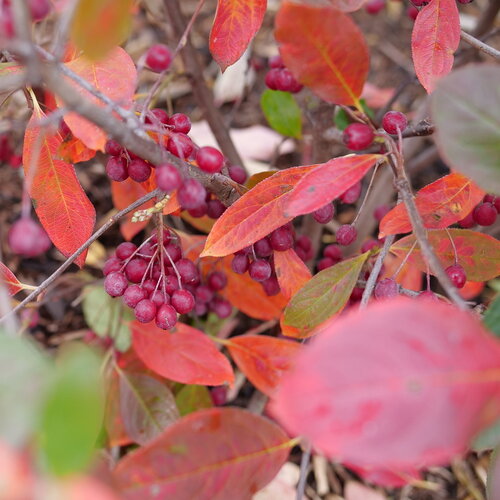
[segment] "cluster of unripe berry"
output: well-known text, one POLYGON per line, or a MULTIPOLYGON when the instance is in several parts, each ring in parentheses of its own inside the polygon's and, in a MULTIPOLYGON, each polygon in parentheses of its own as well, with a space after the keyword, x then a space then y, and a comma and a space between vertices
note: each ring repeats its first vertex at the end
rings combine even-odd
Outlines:
POLYGON ((269 59, 269 66, 270 68, 265 78, 265 85, 272 90, 286 91, 292 93, 298 93, 303 87, 294 77, 290 71, 285 66, 281 57, 279 56, 274 56, 269 59))
POLYGON ((221 318, 229 317, 232 310, 231 304, 217 293, 225 288, 227 281, 225 274, 219 271, 210 272, 204 280, 198 266, 183 255, 180 243, 176 234, 165 229, 160 245, 156 234, 150 237, 138 247, 134 243, 128 242, 121 243, 117 248, 115 254, 106 261, 103 270, 105 277, 104 288, 111 297, 122 297, 125 304, 134 310, 135 316, 139 322, 146 323, 154 321, 160 329, 170 329, 176 324, 178 315, 191 313, 200 316, 212 311, 221 318))
POLYGON ((459 226, 463 228, 470 228, 476 225, 485 226, 492 226, 496 221, 498 213, 500 213, 500 197, 496 197, 493 195, 487 194, 483 199, 483 201, 476 206, 466 217, 458 222, 459 226))

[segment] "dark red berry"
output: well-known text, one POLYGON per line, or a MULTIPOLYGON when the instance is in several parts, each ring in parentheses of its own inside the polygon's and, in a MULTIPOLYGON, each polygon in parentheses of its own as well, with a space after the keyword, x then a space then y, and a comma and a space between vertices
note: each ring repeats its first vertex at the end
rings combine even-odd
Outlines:
POLYGON ((336 233, 337 244, 344 246, 347 246, 354 242, 357 236, 357 232, 354 226, 346 224, 339 227, 336 233))
POLYGON ((457 1, 461 4, 467 4, 472 2, 474 0, 459 0, 457 1))
POLYGON ((135 284, 127 287, 123 295, 123 300, 126 305, 134 309, 138 303, 142 300, 147 298, 147 293, 140 285, 135 284))
POLYGON ((383 117, 382 122, 382 126, 387 133, 394 135, 398 134, 398 129, 401 133, 407 128, 408 122, 406 117, 403 113, 396 111, 388 111, 383 117))
POLYGON ((122 263, 119 259, 115 257, 110 257, 105 263, 103 267, 103 275, 106 276, 112 273, 112 272, 116 272, 120 270, 122 265, 122 263))
POLYGON ((173 131, 184 134, 188 134, 191 129, 191 123, 189 118, 185 114, 181 113, 176 113, 171 116, 169 120, 168 124, 173 127, 173 131))
POLYGON ((194 218, 198 218, 202 217, 206 215, 208 210, 208 206, 206 202, 203 202, 202 204, 192 209, 188 210, 189 214, 194 218))
POLYGON ((174 190, 179 188, 182 183, 182 177, 178 170, 174 165, 170 164, 164 164, 156 167, 156 181, 158 188, 166 192, 170 192, 174 190))
POLYGON ((467 216, 459 221, 458 220, 458 225, 463 228, 469 228, 474 227, 476 223, 474 217, 473 212, 470 212, 467 216))
POLYGON ((285 68, 278 70, 279 72, 276 77, 276 84, 277 90, 279 90, 294 93, 299 92, 303 86, 297 81, 289 70, 285 68))
POLYGON ((321 271, 325 269, 333 266, 336 262, 332 259, 328 257, 324 257, 317 262, 317 267, 318 271, 321 271))
POLYGON ((272 254, 273 250, 268 237, 265 237, 260 240, 254 243, 254 250, 257 257, 268 257, 272 254))
POLYGON ((244 184, 246 182, 247 178, 247 174, 244 168, 240 166, 236 165, 235 165, 228 167, 228 172, 231 179, 236 182, 240 184, 244 184))
POLYGON ((240 254, 236 254, 233 258, 231 263, 231 267, 233 271, 237 274, 244 274, 248 269, 250 263, 249 259, 247 255, 240 254))
POLYGON ((306 235, 302 235, 298 237, 296 241, 296 245, 301 248, 305 251, 308 252, 312 247, 312 243, 310 238, 306 235))
POLYGON ((419 7, 427 5, 429 2, 429 0, 411 0, 411 2, 414 6, 419 7))
POLYGON ((171 300, 171 304, 179 314, 185 314, 190 312, 194 308, 195 304, 195 300, 191 292, 184 290, 176 290, 172 295, 171 300))
POLYGON ((338 245, 334 244, 330 244, 325 247, 323 251, 323 255, 330 258, 335 261, 341 261, 343 258, 342 251, 340 247, 338 245))
POLYGON ((385 0, 370 0, 365 4, 365 8, 366 12, 372 15, 378 14, 379 12, 385 8, 385 0))
POLYGON ((272 273, 272 268, 268 261, 260 259, 257 259, 252 262, 249 267, 249 274, 251 278, 255 281, 260 282, 269 279, 272 273))
POLYGON ((147 323, 151 321, 155 318, 156 314, 157 308, 153 301, 148 299, 144 299, 137 303, 134 312, 135 312, 135 316, 138 321, 142 323, 147 323))
POLYGON ((191 260, 183 258, 177 261, 176 264, 177 270, 181 278, 182 283, 189 284, 193 284, 199 282, 199 272, 196 266, 191 260))
POLYGON ((169 122, 169 118, 168 113, 163 109, 159 108, 155 108, 150 111, 151 118, 161 123, 162 124, 168 124, 169 122))
POLYGON ((118 272, 114 272, 109 274, 104 281, 104 289, 110 296, 115 297, 122 296, 127 288, 129 283, 123 273, 118 272))
POLYGON ((293 247, 294 241, 294 236, 292 232, 288 226, 283 226, 273 231, 269 237, 270 244, 273 250, 278 251, 285 251, 293 247))
POLYGON ((399 295, 399 286, 396 281, 392 278, 386 278, 378 282, 376 286, 375 285, 374 296, 378 299, 382 299, 391 298, 399 295))
POLYGON ((285 66, 282 59, 280 55, 274 55, 276 56, 271 56, 269 59, 268 64, 270 68, 284 68, 285 66))
POLYGON ((359 302, 362 298, 364 292, 364 288, 358 287, 354 287, 352 291, 350 296, 350 300, 353 302, 359 302))
POLYGON ((226 287, 227 283, 227 279, 226 275, 222 272, 218 271, 212 271, 207 277, 207 284, 210 289, 214 291, 219 291, 226 287))
POLYGON ((34 220, 28 217, 22 217, 12 224, 8 234, 8 243, 13 253, 25 257, 36 257, 46 252, 51 247, 51 242, 45 230, 34 220))
POLYGON ((224 319, 230 316, 232 312, 232 307, 229 301, 225 299, 219 297, 215 297, 210 304, 210 308, 220 319, 224 319))
POLYGON ((28 5, 32 19, 34 22, 43 20, 50 12, 51 10, 51 4, 49 0, 28 0, 28 5))
POLYGON ((195 179, 191 178, 185 181, 179 188, 177 194, 179 202, 182 208, 188 210, 193 209, 205 203, 206 194, 207 194, 206 190, 200 182, 195 179))
POLYGON ((161 44, 157 44, 150 47, 146 55, 146 63, 149 68, 153 71, 159 73, 168 69, 172 61, 172 54, 170 50, 167 46, 161 44))
POLYGON ((497 211, 497 213, 500 213, 500 196, 495 199, 494 205, 497 211))
POLYGON ((362 150, 368 148, 372 143, 374 139, 374 133, 371 127, 365 124, 359 123, 352 123, 346 127, 343 133, 343 140, 346 146, 350 149, 356 151, 362 150))
POLYGON ((173 242, 169 242, 164 246, 164 250, 167 255, 171 258, 169 260, 168 256, 165 260, 165 261, 168 265, 170 265, 170 260, 174 262, 177 262, 182 256, 182 251, 180 247, 174 243, 173 242))
POLYGON ((111 139, 106 142, 105 147, 105 153, 112 156, 118 156, 122 153, 123 149, 123 147, 116 141, 111 139))
POLYGON ((412 5, 407 7, 406 14, 408 17, 414 21, 415 21, 418 15, 419 11, 414 5, 412 5))
POLYGON ((225 212, 226 208, 224 204, 217 199, 212 199, 214 200, 210 200, 207 204, 207 216, 213 219, 217 219, 225 212))
POLYGON ((262 282, 261 283, 265 292, 267 296, 273 296, 277 295, 280 291, 280 288, 279 283, 276 276, 271 276, 270 278, 262 282))
POLYGON ((497 216, 497 211, 495 207, 492 203, 481 203, 477 205, 473 211, 473 217, 476 223, 482 226, 489 226, 493 224, 496 220, 497 216))
POLYGON ((177 313, 174 308, 170 305, 164 304, 158 310, 156 314, 155 322, 157 327, 161 329, 168 330, 174 327, 177 322, 177 313))
POLYGON ((165 289, 168 294, 172 295, 174 291, 179 289, 180 288, 179 284, 178 279, 176 276, 172 275, 167 275, 169 276, 165 276, 164 281, 165 289))
POLYGON ((272 90, 278 90, 278 81, 281 70, 282 69, 276 68, 271 68, 267 73, 265 77, 265 83, 268 88, 272 90))
POLYGON ((159 307, 164 304, 169 304, 170 302, 170 296, 164 293, 163 288, 162 290, 160 286, 160 289, 155 290, 150 294, 149 299, 157 306, 155 307, 159 307))
POLYGON ((483 202, 492 203, 494 204, 496 198, 495 195, 490 194, 486 194, 483 198, 483 202))
POLYGON ((325 224, 329 222, 333 219, 335 213, 335 209, 333 203, 329 203, 311 213, 313 217, 317 222, 321 224, 325 224))
POLYGON ((131 179, 137 182, 145 182, 150 177, 151 173, 151 169, 150 165, 141 159, 134 159, 129 163, 128 168, 128 173, 131 179))
POLYGON ((130 242, 122 242, 116 249, 116 257, 117 257, 122 260, 125 260, 132 256, 136 251, 138 247, 134 244, 130 242))
POLYGON ((343 203, 350 204, 354 204, 359 198, 361 193, 362 187, 361 182, 357 182, 343 193, 340 198, 343 203))
POLYGON ((138 283, 141 281, 148 266, 147 261, 141 258, 136 257, 131 259, 128 263, 125 268, 125 274, 130 282, 134 283, 138 283))
POLYGON ((220 151, 210 146, 206 146, 200 148, 197 152, 196 157, 196 161, 199 168, 203 171, 211 174, 220 172, 224 164, 224 157, 220 151))
POLYGON ((192 152, 194 148, 193 143, 190 138, 186 135, 182 133, 172 133, 169 138, 167 145, 167 150, 174 155, 182 159, 188 159, 192 152))
POLYGON ((117 182, 121 182, 125 180, 129 177, 126 161, 122 158, 113 156, 108 159, 106 166, 106 173, 110 179, 117 182))
POLYGON ((364 253, 373 249, 374 248, 380 248, 380 244, 378 240, 372 239, 368 239, 362 244, 361 248, 361 252, 364 253))
POLYGON ((463 288, 466 282, 466 274, 464 269, 460 264, 456 264, 448 267, 445 271, 453 285, 458 288, 463 288))
POLYGON ((211 290, 208 286, 204 285, 201 285, 196 289, 195 294, 195 298, 197 302, 207 303, 211 301, 213 299, 214 295, 214 291, 211 290))
POLYGON ((154 291, 156 287, 156 283, 155 280, 151 279, 147 279, 142 282, 141 287, 146 292, 148 296, 154 291))
POLYGON ((391 209, 388 205, 380 205, 374 209, 373 215, 376 220, 380 222, 383 218, 391 209))

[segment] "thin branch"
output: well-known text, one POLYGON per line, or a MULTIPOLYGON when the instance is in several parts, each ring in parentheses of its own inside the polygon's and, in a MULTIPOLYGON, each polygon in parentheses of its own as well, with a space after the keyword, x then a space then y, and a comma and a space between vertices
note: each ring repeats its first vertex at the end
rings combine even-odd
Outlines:
POLYGON ((299 481, 297 486, 297 490, 296 499, 299 500, 303 500, 304 495, 307 482, 307 473, 310 461, 311 455, 311 450, 312 448, 310 443, 307 443, 304 447, 302 454, 300 466, 300 472, 299 481))
POLYGON ((462 30, 461 33, 461 39, 478 50, 500 61, 500 50, 498 50, 485 43, 471 35, 462 30))
POLYGON ((427 120, 423 120, 413 126, 408 126, 402 134, 402 138, 428 136, 433 134, 435 130, 435 126, 427 120))
POLYGON ((162 193, 157 189, 148 193, 124 209, 118 212, 113 216, 102 226, 70 256, 66 260, 61 266, 44 281, 8 314, 0 317, 0 324, 2 323, 13 314, 23 308, 30 302, 34 300, 52 284, 87 248, 119 220, 129 213, 132 212, 146 202, 162 193))

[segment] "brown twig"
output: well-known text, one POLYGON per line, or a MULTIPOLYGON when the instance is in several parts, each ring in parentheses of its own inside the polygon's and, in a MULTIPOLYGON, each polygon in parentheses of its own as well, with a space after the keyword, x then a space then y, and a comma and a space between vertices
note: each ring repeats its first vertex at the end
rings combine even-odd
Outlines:
POLYGON ((462 30, 461 33, 461 39, 476 49, 500 61, 500 51, 494 48, 471 35, 462 30))
POLYGON ((495 23, 496 17, 500 9, 500 0, 490 0, 488 6, 482 13, 472 34, 473 36, 478 37, 482 37, 495 23))
MULTIPOLYGON (((197 102, 201 108, 206 119, 221 149, 224 154, 232 164, 237 165, 244 166, 241 158, 235 147, 220 113, 215 105, 212 91, 207 87, 202 70, 198 62, 198 55, 188 36, 187 35, 185 45, 180 52, 188 75, 192 86, 193 93, 197 102)), ((164 0, 165 7, 171 22, 171 27, 174 34, 179 40, 183 35, 186 28, 186 24, 181 11, 177 0, 164 0)))
POLYGON ((402 134, 403 138, 428 136, 433 134, 435 130, 435 126, 427 120, 423 120, 415 125, 407 127, 402 134))

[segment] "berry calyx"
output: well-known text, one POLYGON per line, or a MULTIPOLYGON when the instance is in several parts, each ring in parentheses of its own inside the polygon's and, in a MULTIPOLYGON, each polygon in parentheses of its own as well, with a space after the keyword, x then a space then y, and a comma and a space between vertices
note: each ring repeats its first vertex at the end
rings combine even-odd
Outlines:
POLYGON ((374 133, 371 127, 365 124, 359 123, 352 123, 346 127, 343 133, 343 140, 346 146, 347 147, 352 150, 357 151, 365 149, 371 145, 374 139, 374 133))
POLYGON ((162 44, 156 44, 149 48, 148 52, 147 52, 145 61, 148 67, 153 71, 159 73, 168 69, 172 61, 172 54, 169 48, 162 44))
POLYGON ((387 133, 394 135, 398 134, 398 129, 401 133, 407 128, 408 122, 406 117, 403 113, 396 111, 388 111, 383 117, 382 122, 382 126, 387 133))
POLYGON ((205 146, 200 148, 197 152, 196 157, 196 161, 199 168, 203 171, 211 174, 220 172, 224 164, 224 157, 221 152, 214 148, 209 146, 205 146))
POLYGON ((344 246, 347 246, 354 242, 357 236, 357 232, 354 226, 346 224, 339 227, 336 233, 337 244, 344 246))
POLYGON ((460 264, 456 264, 448 267, 445 271, 453 285, 457 288, 463 288, 466 282, 466 274, 464 269, 460 264))

